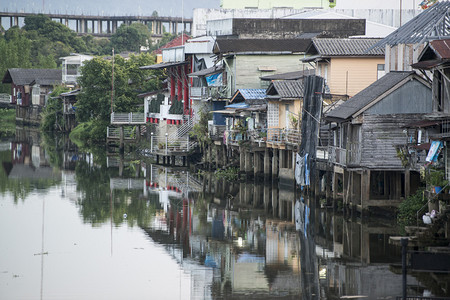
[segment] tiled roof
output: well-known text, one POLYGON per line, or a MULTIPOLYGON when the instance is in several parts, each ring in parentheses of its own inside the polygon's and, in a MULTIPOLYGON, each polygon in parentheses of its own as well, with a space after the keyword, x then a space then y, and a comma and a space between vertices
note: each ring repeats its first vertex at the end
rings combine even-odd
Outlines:
POLYGON ((153 54, 162 54, 162 50, 168 48, 180 46, 185 44, 187 40, 191 38, 191 37, 185 34, 178 36, 171 41, 169 42, 165 45, 154 51, 153 50, 153 54))
POLYGON ((288 53, 297 52, 304 53, 312 41, 309 39, 217 39, 213 51, 216 54, 237 53, 250 52, 254 53, 273 52, 284 52, 288 53))
POLYGON ((391 71, 357 94, 334 109, 326 115, 326 118, 330 118, 346 120, 347 119, 373 101, 402 81, 416 72, 411 71, 403 72, 391 71))
POLYGON ((369 38, 346 38, 342 39, 332 38, 317 38, 313 40, 313 44, 317 51, 319 55, 324 56, 384 56, 384 49, 379 49, 379 48, 368 51, 367 50, 375 45, 381 39, 369 38))
POLYGON ((273 81, 267 90, 267 95, 272 98, 287 99, 294 99, 303 98, 304 86, 302 81, 296 80, 277 80, 273 81))
POLYGON ((49 85, 60 84, 62 81, 62 69, 28 69, 16 68, 12 68, 7 70, 1 83, 13 83, 17 85, 27 85, 33 82, 43 85, 49 85))

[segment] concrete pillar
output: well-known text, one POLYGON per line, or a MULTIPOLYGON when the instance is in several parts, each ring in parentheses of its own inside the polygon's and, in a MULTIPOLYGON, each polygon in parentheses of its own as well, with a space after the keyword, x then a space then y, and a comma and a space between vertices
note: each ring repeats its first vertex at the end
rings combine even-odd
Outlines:
POLYGON ((255 178, 258 174, 260 169, 260 156, 258 152, 254 152, 253 155, 253 170, 255 178))
POLYGON ((264 192, 263 196, 264 208, 265 212, 267 213, 269 209, 270 199, 271 198, 270 187, 268 184, 265 184, 264 187, 264 192))
POLYGON ((252 170, 251 171, 252 166, 252 153, 248 151, 245 151, 245 171, 248 175, 252 170))
POLYGON ((107 33, 110 34, 111 32, 111 21, 108 20, 107 23, 107 33))
POLYGON ((97 32, 98 34, 102 34, 102 22, 101 20, 97 20, 97 32))
POLYGON ((266 146, 264 154, 264 176, 269 176, 270 174, 270 159, 269 150, 266 146))
POLYGON ((15 17, 14 18, 14 26, 19 26, 19 17, 17 16, 15 17))
POLYGON ((96 33, 95 32, 95 21, 93 20, 91 21, 92 25, 92 34, 96 33))
POLYGON ((68 27, 69 27, 69 20, 67 17, 65 20, 65 26, 68 27))
POLYGON ((15 26, 13 24, 13 17, 10 17, 10 27, 11 27, 15 26))
POLYGON ((272 166, 272 177, 273 179, 278 177, 278 149, 274 148, 273 149, 272 166))
POLYGON ((279 149, 279 168, 285 168, 285 154, 286 156, 285 150, 281 149, 279 149))
POLYGON ((178 24, 176 21, 174 24, 174 33, 177 34, 178 32, 178 24))

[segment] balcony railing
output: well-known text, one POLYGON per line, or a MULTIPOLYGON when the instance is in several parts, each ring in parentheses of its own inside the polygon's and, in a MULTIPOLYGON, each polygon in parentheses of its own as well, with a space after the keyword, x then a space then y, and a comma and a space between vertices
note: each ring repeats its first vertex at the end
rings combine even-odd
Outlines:
POLYGON ((269 128, 267 131, 267 142, 274 143, 300 144, 301 142, 301 131, 299 130, 294 129, 274 128, 269 128))
POLYGON ((197 100, 205 100, 214 99, 212 100, 222 97, 226 97, 227 95, 225 86, 214 86, 210 87, 191 87, 190 90, 190 97, 197 100))
POLYGON ((146 119, 144 113, 138 113, 134 112, 126 113, 120 113, 112 112, 111 115, 111 124, 144 124, 146 123, 146 119))

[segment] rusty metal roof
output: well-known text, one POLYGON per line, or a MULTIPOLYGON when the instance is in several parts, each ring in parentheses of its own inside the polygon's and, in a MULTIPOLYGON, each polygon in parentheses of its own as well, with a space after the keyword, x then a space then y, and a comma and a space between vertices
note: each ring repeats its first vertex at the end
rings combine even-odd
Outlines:
POLYGON ((315 47, 315 49, 308 49, 308 53, 318 53, 322 57, 345 56, 384 56, 384 49, 377 49, 367 50, 370 48, 381 40, 376 38, 343 38, 345 39, 337 38, 315 38, 311 47, 315 47))

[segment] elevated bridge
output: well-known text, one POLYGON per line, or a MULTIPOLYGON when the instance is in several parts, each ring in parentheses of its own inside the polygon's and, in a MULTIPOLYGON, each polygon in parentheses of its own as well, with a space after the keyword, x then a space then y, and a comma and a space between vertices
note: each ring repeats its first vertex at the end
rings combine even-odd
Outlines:
MULTIPOLYGON (((191 33, 192 19, 186 19, 179 17, 145 16, 116 16, 94 15, 81 15, 65 14, 49 13, 44 15, 70 28, 80 35, 89 34, 96 36, 109 36, 115 33, 117 29, 121 24, 125 24, 129 25, 136 22, 142 23, 148 26, 153 36, 162 36, 164 27, 166 32, 174 34, 181 32, 191 33)), ((38 15, 35 13, 5 12, 0 12, 0 26, 4 27, 20 26, 24 24, 23 19, 28 16, 38 15)))

